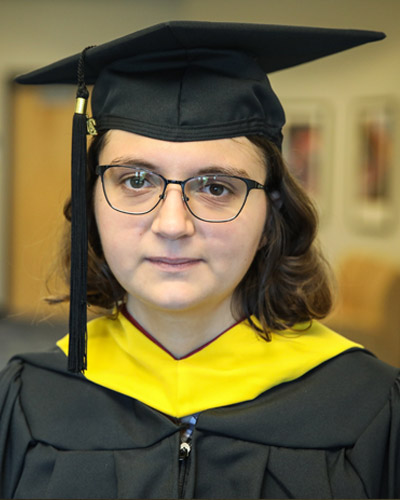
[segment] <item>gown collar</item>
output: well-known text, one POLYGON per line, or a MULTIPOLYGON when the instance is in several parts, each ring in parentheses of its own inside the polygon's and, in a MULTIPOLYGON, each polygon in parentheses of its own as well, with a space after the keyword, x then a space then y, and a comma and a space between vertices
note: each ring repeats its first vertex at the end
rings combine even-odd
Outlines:
POLYGON ((174 359, 177 360, 182 360, 191 356, 203 349, 216 340, 222 335, 229 330, 238 324, 240 321, 235 323, 204 344, 198 347, 185 355, 178 358, 172 353, 164 346, 135 319, 129 312, 125 306, 121 312, 132 324, 155 344, 162 349, 174 359))
MULTIPOLYGON (((294 380, 326 361, 348 350, 362 347, 336 333, 314 320, 311 326, 300 324, 284 332, 273 332, 271 341, 267 342, 259 337, 245 319, 216 336, 213 340, 182 358, 177 359, 162 346, 127 313, 119 313, 116 318, 101 317, 88 322, 88 367, 84 374, 87 379, 99 385, 136 399, 168 415, 179 418, 206 410, 251 400, 268 390, 280 384, 294 380)), ((68 334, 56 344, 68 355, 68 334)))

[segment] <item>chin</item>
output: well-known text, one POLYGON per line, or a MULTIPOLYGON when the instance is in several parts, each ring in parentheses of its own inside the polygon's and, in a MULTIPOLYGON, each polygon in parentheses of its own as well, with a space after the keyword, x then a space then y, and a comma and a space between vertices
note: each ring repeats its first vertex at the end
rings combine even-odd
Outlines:
POLYGON ((182 292, 178 293, 172 293, 164 292, 162 297, 159 297, 155 294, 145 297, 136 296, 136 299, 145 304, 147 308, 165 312, 176 313, 181 312, 181 313, 199 310, 204 310, 204 308, 209 307, 213 303, 210 299, 206 299, 201 296, 194 296, 187 292, 186 293, 182 292))
POLYGON ((147 303, 154 309, 168 313, 168 312, 173 313, 180 313, 192 311, 196 311, 196 309, 201 308, 202 304, 195 301, 181 300, 177 300, 179 299, 174 300, 168 299, 170 300, 147 303))

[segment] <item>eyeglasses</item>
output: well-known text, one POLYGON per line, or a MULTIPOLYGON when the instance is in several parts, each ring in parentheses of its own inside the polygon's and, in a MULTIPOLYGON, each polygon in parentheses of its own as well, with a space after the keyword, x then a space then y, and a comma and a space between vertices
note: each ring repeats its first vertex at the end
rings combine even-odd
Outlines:
POLYGON ((201 175, 189 178, 183 181, 167 179, 161 175, 143 168, 121 165, 101 165, 96 167, 96 174, 101 176, 104 195, 110 207, 117 211, 128 214, 139 215, 147 214, 156 208, 159 203, 165 198, 166 189, 169 184, 176 184, 181 186, 182 192, 182 198, 186 206, 192 215, 198 219, 207 222, 226 222, 235 219, 241 212, 252 189, 264 189, 264 185, 250 179, 234 176, 219 174, 201 175))

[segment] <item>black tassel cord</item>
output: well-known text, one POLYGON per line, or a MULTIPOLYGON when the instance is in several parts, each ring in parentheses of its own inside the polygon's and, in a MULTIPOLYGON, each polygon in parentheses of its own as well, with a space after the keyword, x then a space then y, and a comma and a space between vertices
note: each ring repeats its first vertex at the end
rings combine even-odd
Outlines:
POLYGON ((78 77, 77 104, 73 120, 71 172, 71 261, 70 294, 69 339, 68 370, 76 373, 83 372, 87 367, 87 254, 88 250, 87 233, 86 195, 87 141, 86 143, 87 127, 86 105, 89 94, 84 81, 84 67, 85 49, 81 55, 78 70, 78 77))

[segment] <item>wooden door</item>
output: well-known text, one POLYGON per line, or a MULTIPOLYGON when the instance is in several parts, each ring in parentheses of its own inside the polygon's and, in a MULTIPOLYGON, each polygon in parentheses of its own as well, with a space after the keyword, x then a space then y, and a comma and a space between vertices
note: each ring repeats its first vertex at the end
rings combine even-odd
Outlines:
MULTIPOLYGON (((9 311, 19 317, 38 319, 49 316, 65 319, 66 307, 50 306, 42 299, 49 295, 45 283, 51 269, 57 260, 60 239, 64 224, 62 212, 64 202, 70 191, 70 157, 72 122, 72 117, 74 110, 74 88, 63 86, 36 87, 15 85, 13 88, 12 107, 13 118, 12 122, 11 187, 9 266, 9 311)), ((53 278, 50 283, 59 286, 53 278)), ((51 292, 62 291, 62 287, 51 292)))

